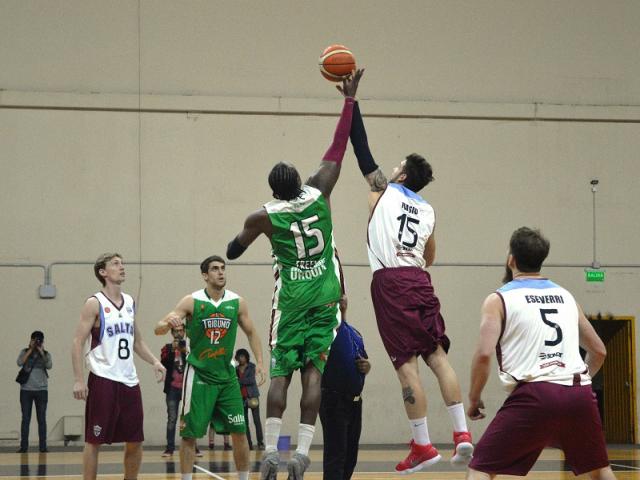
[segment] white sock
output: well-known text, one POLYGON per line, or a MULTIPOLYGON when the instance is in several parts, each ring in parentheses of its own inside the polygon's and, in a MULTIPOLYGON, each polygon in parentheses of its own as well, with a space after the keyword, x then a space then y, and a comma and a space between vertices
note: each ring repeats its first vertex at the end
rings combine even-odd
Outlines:
POLYGON ((183 473, 182 475, 181 473, 182 480, 192 480, 192 473, 183 473))
POLYGON ((304 455, 308 456, 309 451, 312 441, 315 430, 315 426, 306 424, 299 424, 297 446, 296 452, 304 455))
POLYGON ((238 480, 249 480, 249 473, 250 472, 246 471, 241 472, 239 471, 237 472, 238 476, 238 480))
POLYGON ((451 418, 455 432, 467 432, 468 430, 464 409, 463 403, 459 403, 447 407, 447 409, 451 418))
POLYGON ((277 451, 277 445, 280 434, 282 423, 282 419, 275 417, 268 417, 265 422, 265 430, 264 434, 265 442, 265 451, 268 452, 273 451, 277 451))
POLYGON ((430 440, 428 432, 427 423, 427 417, 415 419, 410 419, 409 422, 415 444, 420 445, 426 445, 430 444, 430 440))

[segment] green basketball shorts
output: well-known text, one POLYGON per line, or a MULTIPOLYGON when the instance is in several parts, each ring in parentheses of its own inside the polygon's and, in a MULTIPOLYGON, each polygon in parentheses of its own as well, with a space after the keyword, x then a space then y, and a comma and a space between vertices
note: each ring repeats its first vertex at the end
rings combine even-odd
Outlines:
POLYGON ((243 403, 240 388, 237 379, 226 383, 218 384, 209 384, 203 381, 191 364, 187 364, 184 374, 181 417, 180 424, 180 436, 186 438, 200 438, 204 436, 210 423, 218 434, 241 433, 246 433, 243 403))
POLYGON ((291 311, 272 310, 272 318, 270 335, 271 357, 270 377, 287 376, 297 370, 303 368, 310 362, 322 373, 328 358, 329 350, 341 321, 341 316, 337 302, 305 310, 291 311))

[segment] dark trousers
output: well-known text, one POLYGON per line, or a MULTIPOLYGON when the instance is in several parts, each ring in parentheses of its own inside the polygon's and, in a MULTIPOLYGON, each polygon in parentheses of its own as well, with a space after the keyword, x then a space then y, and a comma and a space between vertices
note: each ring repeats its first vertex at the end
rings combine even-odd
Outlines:
POLYGON ((46 434, 46 411, 48 400, 48 390, 42 390, 34 391, 20 390, 20 401, 22 414, 21 431, 21 436, 20 449, 27 449, 29 441, 29 430, 32 413, 33 402, 35 403, 38 426, 39 442, 39 448, 41 451, 47 449, 46 434))
POLYGON ((170 451, 175 451, 175 440, 176 426, 180 401, 181 400, 182 390, 174 387, 170 387, 169 391, 166 395, 167 417, 166 435, 167 445, 166 449, 170 451))
POLYGON ((324 450, 323 455, 323 480, 349 480, 353 474, 357 461, 362 421, 362 400, 353 401, 353 396, 351 396, 325 389, 322 389, 320 412, 320 417, 323 429, 324 450))
POLYGON ((246 399, 244 399, 244 414, 246 425, 246 434, 248 442, 250 448, 252 448, 251 431, 250 433, 248 414, 248 410, 251 410, 258 444, 263 444, 263 434, 260 417, 260 413, 259 406, 253 409, 249 409, 246 402, 246 399))

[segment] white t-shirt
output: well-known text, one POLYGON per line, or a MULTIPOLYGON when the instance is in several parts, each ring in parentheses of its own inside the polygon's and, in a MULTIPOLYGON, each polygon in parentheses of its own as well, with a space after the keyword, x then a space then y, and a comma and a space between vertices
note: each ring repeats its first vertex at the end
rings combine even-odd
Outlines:
POLYGON ((397 183, 390 183, 377 201, 370 218, 368 228, 368 253, 370 265, 373 271, 383 268, 413 266, 424 269, 425 261, 423 257, 426 244, 429 237, 433 232, 435 224, 435 213, 432 207, 418 194, 397 183))
POLYGON ((129 294, 122 293, 121 305, 116 305, 100 291, 93 296, 99 301, 99 312, 100 326, 92 330, 89 349, 86 355, 86 361, 91 372, 98 376, 123 383, 129 386, 136 386, 139 382, 133 359, 134 333, 134 321, 135 307, 133 299, 129 294))
POLYGON ((576 374, 581 385, 591 384, 587 366, 579 354, 579 311, 575 300, 570 292, 545 278, 525 278, 513 280, 496 291, 503 301, 505 320, 502 334, 496 348, 500 371, 500 378, 507 390, 511 390, 519 382, 534 382, 543 381, 565 385, 573 385, 576 374))

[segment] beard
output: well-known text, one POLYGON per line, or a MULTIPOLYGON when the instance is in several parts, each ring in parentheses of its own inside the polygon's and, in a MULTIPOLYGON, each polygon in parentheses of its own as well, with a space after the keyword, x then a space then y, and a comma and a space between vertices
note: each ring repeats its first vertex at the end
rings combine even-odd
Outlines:
POLYGON ((509 282, 513 280, 513 273, 507 264, 506 266, 505 264, 505 272, 502 280, 503 284, 509 283, 509 282))

